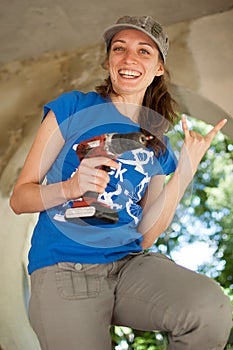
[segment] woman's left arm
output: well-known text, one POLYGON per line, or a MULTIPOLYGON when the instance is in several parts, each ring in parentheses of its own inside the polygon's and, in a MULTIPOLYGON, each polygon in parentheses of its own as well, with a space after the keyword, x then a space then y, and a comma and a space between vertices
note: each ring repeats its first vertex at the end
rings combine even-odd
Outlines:
POLYGON ((162 176, 156 176, 152 179, 145 197, 142 202, 143 212, 143 216, 138 228, 139 232, 141 232, 143 236, 142 245, 144 249, 151 247, 160 234, 166 230, 172 220, 175 213, 176 209, 186 190, 193 178, 200 162, 202 158, 210 146, 213 139, 221 128, 225 125, 226 120, 221 120, 207 135, 203 136, 196 132, 188 129, 186 118, 182 116, 182 126, 184 133, 184 143, 181 149, 180 155, 177 167, 173 175, 167 184, 163 187, 164 177, 162 176))

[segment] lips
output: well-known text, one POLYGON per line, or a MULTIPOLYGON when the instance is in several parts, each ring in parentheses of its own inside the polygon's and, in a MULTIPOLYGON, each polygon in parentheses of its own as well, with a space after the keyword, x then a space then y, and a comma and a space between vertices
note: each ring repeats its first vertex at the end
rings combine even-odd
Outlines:
POLYGON ((137 71, 133 70, 124 69, 120 69, 119 72, 120 75, 125 78, 130 79, 139 78, 137 77, 141 76, 141 73, 137 71))

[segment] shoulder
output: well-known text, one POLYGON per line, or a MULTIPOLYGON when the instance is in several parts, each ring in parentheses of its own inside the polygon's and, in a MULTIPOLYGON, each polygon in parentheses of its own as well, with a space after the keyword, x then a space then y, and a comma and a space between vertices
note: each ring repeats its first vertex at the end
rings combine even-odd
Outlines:
POLYGON ((73 112, 75 112, 81 109, 83 105, 85 108, 88 104, 93 105, 91 104, 103 103, 103 98, 97 93, 92 91, 86 93, 76 90, 72 91, 63 93, 54 100, 49 103, 60 104, 62 104, 67 107, 73 112))
POLYGON ((50 110, 54 113, 58 125, 61 130, 64 139, 66 139, 68 130, 70 117, 83 110, 87 108, 95 105, 104 103, 105 101, 98 93, 94 92, 90 92, 86 93, 76 90, 68 92, 64 92, 55 99, 47 103, 44 107, 44 112, 43 121, 50 110))
POLYGON ((104 100, 98 93, 94 92, 83 93, 83 92, 76 90, 68 92, 64 92, 55 99, 47 103, 44 107, 44 118, 51 109, 57 117, 59 123, 79 111, 89 106, 95 105, 97 104, 104 103, 104 100))

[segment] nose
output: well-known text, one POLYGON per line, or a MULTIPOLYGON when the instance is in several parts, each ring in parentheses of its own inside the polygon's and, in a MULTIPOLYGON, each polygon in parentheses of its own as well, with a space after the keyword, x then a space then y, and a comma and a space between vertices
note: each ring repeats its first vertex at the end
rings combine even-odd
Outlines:
POLYGON ((135 53, 133 52, 131 51, 133 50, 127 50, 125 53, 124 59, 125 63, 130 64, 136 64, 137 62, 137 58, 135 53))

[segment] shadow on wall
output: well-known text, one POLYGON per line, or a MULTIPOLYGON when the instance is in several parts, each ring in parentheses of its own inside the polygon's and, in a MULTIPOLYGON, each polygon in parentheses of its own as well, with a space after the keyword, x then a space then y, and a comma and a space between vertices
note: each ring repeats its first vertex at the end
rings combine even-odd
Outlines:
MULTIPOLYGON (((0 278, 1 282, 0 297, 0 337, 2 346, 0 350, 40 350, 39 344, 29 324, 27 309, 30 286, 26 270, 27 264, 27 254, 30 244, 31 233, 37 216, 24 214, 20 216, 15 216, 9 207, 9 196, 13 185, 17 177, 41 120, 43 104, 65 91, 76 89, 87 91, 93 88, 103 77, 103 71, 100 65, 103 59, 103 49, 98 45, 67 53, 46 54, 40 58, 21 62, 12 62, 0 67, 0 98, 2 102, 0 106, 0 113, 5 117, 0 119, 0 197, 1 203, 0 220, 1 224, 0 233, 0 278)), ((212 121, 218 120, 220 115, 224 117, 225 113, 217 106, 190 91, 185 90, 174 85, 173 90, 182 112, 186 113, 205 120, 205 116, 212 114, 212 121)))

